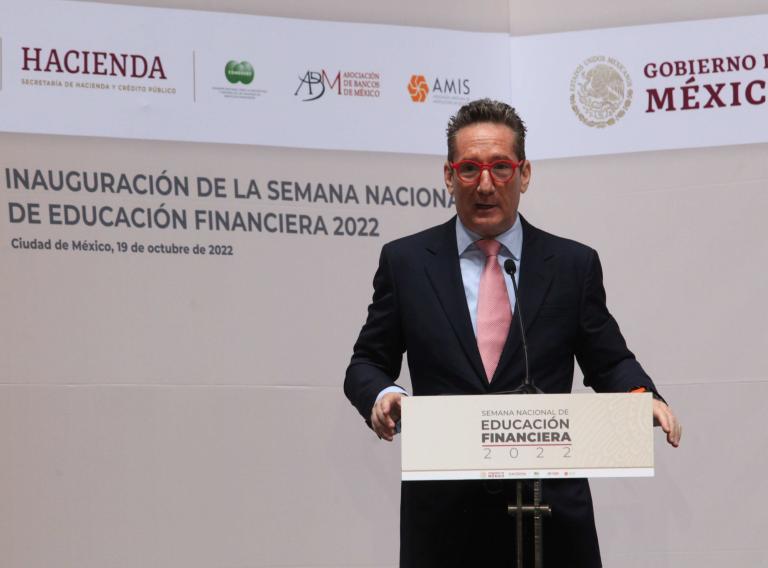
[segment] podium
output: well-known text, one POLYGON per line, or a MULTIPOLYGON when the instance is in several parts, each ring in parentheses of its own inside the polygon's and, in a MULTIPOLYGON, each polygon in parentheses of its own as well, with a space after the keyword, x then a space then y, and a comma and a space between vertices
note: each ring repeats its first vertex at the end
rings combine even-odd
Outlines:
POLYGON ((534 566, 541 567, 543 560, 543 517, 554 512, 542 500, 541 480, 598 477, 648 477, 654 475, 652 397, 650 393, 594 394, 465 395, 459 396, 410 397, 402 399, 402 479, 406 481, 429 480, 517 480, 516 497, 507 507, 507 512, 516 519, 517 567, 523 568, 523 525, 529 519, 533 522, 534 566), (533 501, 526 503, 523 499, 523 480, 533 480, 533 501))

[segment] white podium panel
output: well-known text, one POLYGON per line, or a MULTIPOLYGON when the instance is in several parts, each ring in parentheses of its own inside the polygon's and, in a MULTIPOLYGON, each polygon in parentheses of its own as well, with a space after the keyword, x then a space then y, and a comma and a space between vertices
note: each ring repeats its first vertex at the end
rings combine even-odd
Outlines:
POLYGON ((621 477, 654 476, 652 398, 650 393, 636 394, 614 394, 426 396, 404 397, 402 403, 402 480, 408 480, 621 477))

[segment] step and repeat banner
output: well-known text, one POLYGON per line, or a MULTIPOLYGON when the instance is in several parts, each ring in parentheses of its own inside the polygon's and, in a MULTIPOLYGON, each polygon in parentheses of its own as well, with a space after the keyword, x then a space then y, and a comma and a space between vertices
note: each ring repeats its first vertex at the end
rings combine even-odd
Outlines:
POLYGON ((0 125, 2 131, 311 148, 444 155, 444 142, 434 134, 445 127, 446 116, 466 101, 485 96, 505 100, 519 108, 531 127, 531 152, 538 159, 622 152, 766 142, 765 120, 768 72, 767 15, 512 38, 505 35, 379 25, 325 22, 69 2, 6 4, 0 11, 3 56, 0 125))
POLYGON ((506 98, 509 94, 509 38, 502 34, 468 33, 434 29, 326 22, 67 2, 37 3, 3 6, 0 27, 4 53, 1 128, 3 131, 316 148, 443 155, 446 146, 437 133, 445 129, 446 117, 463 103, 478 97, 506 98))
POLYGON ((768 140, 768 44, 765 32, 768 27, 768 15, 630 27, 512 38, 512 74, 511 99, 523 112, 531 132, 529 144, 531 155, 542 159, 614 153, 759 143, 768 140))

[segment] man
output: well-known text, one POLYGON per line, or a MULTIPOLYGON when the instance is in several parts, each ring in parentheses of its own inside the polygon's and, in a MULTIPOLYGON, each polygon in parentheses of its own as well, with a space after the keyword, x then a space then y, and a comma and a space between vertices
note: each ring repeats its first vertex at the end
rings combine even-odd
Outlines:
MULTIPOLYGON (((524 376, 519 327, 511 324, 515 302, 513 286, 501 268, 509 258, 515 263, 529 351, 530 373, 537 386, 546 393, 570 393, 575 359, 583 371, 585 384, 600 392, 626 392, 645 389, 654 393, 653 412, 672 446, 678 446, 682 428, 626 345, 617 324, 606 308, 601 268, 597 253, 587 246, 537 230, 518 215, 518 205, 531 180, 531 165, 525 156, 525 126, 513 108, 503 103, 485 99, 468 103, 450 120, 448 128, 448 158, 444 166, 445 182, 455 201, 457 215, 447 223, 384 245, 374 280, 374 295, 346 375, 345 393, 380 438, 393 440, 404 391, 395 385, 401 366, 403 351, 407 353, 414 395, 485 394, 509 391, 520 385, 524 376)), ((512 566, 514 557, 514 522, 505 511, 513 486, 505 482, 453 481, 445 482, 403 482, 401 490, 401 568, 512 566)), ((545 566, 562 568, 590 568, 602 566, 587 480, 545 480, 542 499, 553 508, 544 525, 545 566)))

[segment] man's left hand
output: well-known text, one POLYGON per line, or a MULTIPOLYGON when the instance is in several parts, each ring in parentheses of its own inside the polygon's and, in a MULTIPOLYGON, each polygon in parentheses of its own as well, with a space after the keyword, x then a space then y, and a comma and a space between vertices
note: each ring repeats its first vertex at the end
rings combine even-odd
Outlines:
POLYGON ((661 401, 654 399, 653 404, 654 426, 660 426, 667 435, 667 440, 674 448, 679 446, 682 433, 682 427, 668 405, 661 401))

